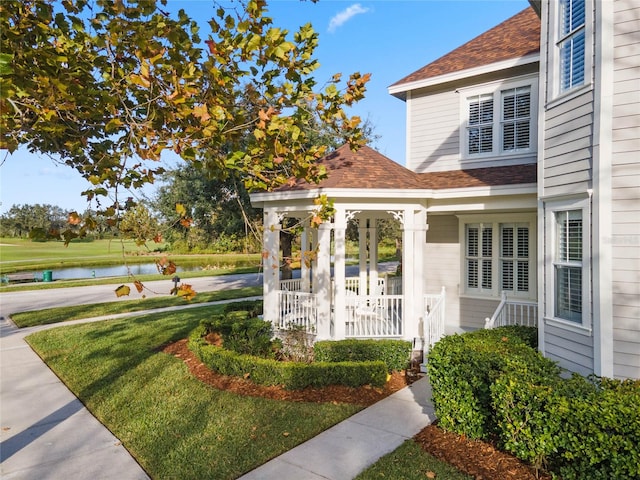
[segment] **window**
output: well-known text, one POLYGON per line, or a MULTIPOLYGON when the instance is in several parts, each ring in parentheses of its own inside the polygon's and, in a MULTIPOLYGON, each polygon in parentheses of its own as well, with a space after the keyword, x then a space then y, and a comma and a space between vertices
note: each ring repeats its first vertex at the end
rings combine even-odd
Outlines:
POLYGON ((504 291, 519 292, 521 293, 529 291, 529 230, 528 225, 522 224, 511 225, 504 224, 500 226, 501 233, 500 243, 501 247, 500 256, 501 288, 504 291))
POLYGON ((493 95, 480 95, 469 98, 469 119, 468 124, 469 154, 487 153, 493 151, 493 95))
POLYGON ((521 87, 508 90, 502 91, 502 151, 513 151, 525 149, 529 149, 530 145, 530 128, 531 120, 530 116, 531 108, 531 96, 530 87, 521 87))
POLYGON ((491 290, 493 277, 492 270, 493 230, 492 226, 476 225, 467 225, 467 255, 466 259, 467 267, 467 288, 471 289, 486 290, 491 290))
POLYGON ((525 298, 533 298, 535 294, 534 246, 531 241, 533 220, 528 222, 500 223, 498 216, 487 215, 488 219, 497 219, 481 223, 467 223, 472 217, 461 217, 461 222, 465 222, 464 227, 464 294, 498 297, 504 291, 510 295, 525 298))
POLYGON ((560 94, 585 83, 585 64, 586 50, 585 33, 586 15, 585 0, 559 0, 559 33, 557 45, 559 52, 560 94))
POLYGON ((582 332, 591 328, 590 279, 590 245, 589 198, 569 200, 560 200, 546 203, 545 208, 545 280, 545 319, 554 323, 558 326, 582 332))
POLYGON ((490 93, 483 93, 465 96, 466 132, 464 150, 469 157, 518 153, 530 151, 534 142, 532 137, 533 125, 533 119, 531 113, 536 110, 532 104, 534 101, 531 82, 512 88, 498 89, 490 93))
POLYGON ((583 302, 582 293, 583 230, 582 219, 582 212, 578 210, 555 212, 556 234, 556 242, 554 268, 555 286, 555 308, 554 317, 562 319, 582 323, 582 306, 583 302))

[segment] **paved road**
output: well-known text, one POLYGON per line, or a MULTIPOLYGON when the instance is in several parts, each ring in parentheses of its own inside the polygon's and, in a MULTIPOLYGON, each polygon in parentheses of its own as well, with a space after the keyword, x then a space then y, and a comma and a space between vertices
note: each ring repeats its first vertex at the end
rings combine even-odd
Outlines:
MULTIPOLYGON (((0 293, 0 317, 7 317, 13 313, 56 307, 137 299, 143 297, 132 287, 131 295, 117 298, 114 291, 117 285, 99 285, 92 286, 26 291, 0 293)), ((263 278, 261 273, 253 273, 249 274, 236 274, 184 279, 184 283, 190 284, 196 292, 206 292, 262 285, 263 278)), ((168 278, 164 280, 144 282, 147 289, 142 293, 148 297, 157 296, 168 296, 174 283, 168 278)), ((379 273, 396 271, 397 262, 379 264, 379 273)), ((357 276, 358 266, 347 266, 346 271, 347 276, 357 276)), ((299 271, 294 271, 294 276, 299 276, 299 271)))
MULTIPOLYGON (((168 296, 173 284, 169 278, 165 280, 144 282, 146 289, 143 294, 138 294, 133 286, 131 295, 117 298, 114 291, 117 285, 103 285, 27 291, 9 292, 0 293, 0 316, 6 317, 13 313, 56 307, 137 299, 141 298, 144 293, 147 297, 160 296, 168 296)), ((262 285, 262 274, 253 273, 251 274, 237 274, 185 279, 185 283, 191 284, 196 292, 204 292, 262 285)))

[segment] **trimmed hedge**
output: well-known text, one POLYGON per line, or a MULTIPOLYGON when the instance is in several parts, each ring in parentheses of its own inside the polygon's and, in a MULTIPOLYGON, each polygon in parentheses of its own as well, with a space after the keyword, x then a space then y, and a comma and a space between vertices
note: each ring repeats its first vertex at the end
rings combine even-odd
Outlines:
POLYGON ((565 379, 559 367, 522 342, 528 336, 500 328, 445 338, 435 345, 429 356, 429 368, 436 414, 442 427, 460 433, 472 432, 476 438, 497 439, 502 448, 538 468, 544 468, 564 480, 593 479, 640 479, 640 381, 624 381, 593 377, 585 378, 576 374, 565 379))
POLYGON ((232 310, 224 315, 215 316, 211 319, 202 323, 207 331, 205 334, 211 332, 216 332, 221 335, 225 349, 234 351, 240 354, 245 354, 258 356, 268 358, 274 356, 272 337, 273 333, 272 324, 258 318, 254 318, 250 316, 250 312, 242 310, 232 310))
POLYGON ((280 385, 288 389, 302 389, 308 387, 321 387, 330 385, 339 384, 355 387, 369 384, 380 388, 386 383, 387 373, 385 362, 379 361, 357 362, 315 362, 311 364, 295 362, 279 362, 275 360, 242 354, 209 344, 203 338, 207 331, 205 326, 201 325, 190 334, 189 347, 203 363, 212 369, 226 375, 241 376, 247 376, 255 383, 265 385, 280 385))
POLYGON ((231 312, 239 311, 243 311, 247 312, 247 316, 253 318, 257 317, 263 313, 263 300, 243 300, 239 301, 230 302, 226 304, 223 310, 224 314, 228 314, 231 312))
POLYGON ((538 354, 528 343, 533 337, 530 327, 516 327, 510 326, 493 329, 485 329, 459 335, 453 335, 445 337, 434 345, 428 356, 427 368, 432 388, 432 399, 440 426, 445 429, 473 439, 491 440, 496 432, 495 418, 492 406, 490 387, 506 365, 506 359, 518 356, 530 358, 538 354))
POLYGON ((400 371, 408 368, 410 362, 412 346, 410 341, 392 340, 362 340, 348 339, 350 340, 330 341, 319 341, 314 344, 314 357, 316 361, 334 362, 347 361, 368 361, 381 360, 386 364, 388 372, 395 371, 400 371))

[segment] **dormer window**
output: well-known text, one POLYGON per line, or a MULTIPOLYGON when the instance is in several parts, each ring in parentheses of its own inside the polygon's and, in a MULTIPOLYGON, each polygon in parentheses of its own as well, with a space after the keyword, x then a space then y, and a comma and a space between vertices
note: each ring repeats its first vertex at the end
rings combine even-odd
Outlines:
POLYGON ((531 152, 535 142, 533 136, 534 126, 532 112, 535 112, 534 101, 533 82, 526 83, 520 82, 516 85, 501 85, 491 91, 466 95, 464 113, 466 117, 466 132, 464 139, 463 151, 467 158, 517 154, 531 152))

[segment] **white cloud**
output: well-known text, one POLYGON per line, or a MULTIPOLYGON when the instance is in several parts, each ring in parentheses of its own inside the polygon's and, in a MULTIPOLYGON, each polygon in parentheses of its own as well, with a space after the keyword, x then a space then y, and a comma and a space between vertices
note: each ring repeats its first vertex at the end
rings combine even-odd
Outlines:
POLYGON ((366 13, 370 9, 362 7, 359 3, 357 3, 350 6, 337 14, 330 20, 328 30, 329 32, 333 33, 336 29, 344 24, 356 15, 366 13))

